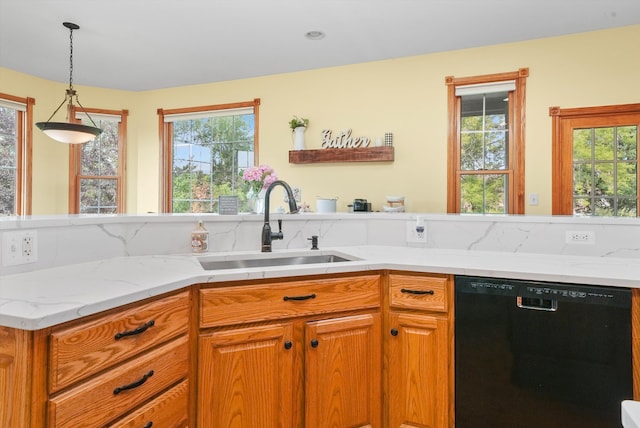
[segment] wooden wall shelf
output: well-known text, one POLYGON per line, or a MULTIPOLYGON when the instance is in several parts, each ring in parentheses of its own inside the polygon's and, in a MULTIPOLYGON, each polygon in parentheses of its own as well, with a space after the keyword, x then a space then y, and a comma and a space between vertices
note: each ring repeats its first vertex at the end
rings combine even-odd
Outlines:
POLYGON ((384 147, 374 147, 347 149, 327 149, 309 150, 289 151, 289 163, 296 164, 319 163, 354 162, 394 162, 394 147, 384 147))

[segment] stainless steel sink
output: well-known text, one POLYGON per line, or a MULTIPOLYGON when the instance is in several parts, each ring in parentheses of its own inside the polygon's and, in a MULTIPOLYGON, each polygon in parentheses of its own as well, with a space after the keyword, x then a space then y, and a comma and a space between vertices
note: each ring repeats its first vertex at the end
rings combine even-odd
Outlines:
POLYGON ((312 264, 327 263, 346 262, 356 260, 333 254, 327 254, 323 255, 307 255, 285 256, 250 258, 226 259, 211 259, 205 258, 199 259, 201 266, 206 270, 216 270, 261 267, 286 266, 312 264))

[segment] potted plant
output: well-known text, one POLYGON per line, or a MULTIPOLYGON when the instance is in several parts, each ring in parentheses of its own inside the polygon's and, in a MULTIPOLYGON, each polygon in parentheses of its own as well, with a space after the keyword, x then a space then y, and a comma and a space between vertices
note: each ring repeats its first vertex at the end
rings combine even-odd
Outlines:
POLYGON ((304 150, 305 146, 304 137, 304 133, 309 123, 309 120, 305 118, 301 118, 297 116, 293 116, 289 123, 291 129, 294 134, 294 150, 304 150))
POLYGON ((309 123, 309 120, 305 118, 300 118, 296 116, 292 116, 294 117, 289 121, 290 129, 294 130, 299 127, 307 127, 309 123))

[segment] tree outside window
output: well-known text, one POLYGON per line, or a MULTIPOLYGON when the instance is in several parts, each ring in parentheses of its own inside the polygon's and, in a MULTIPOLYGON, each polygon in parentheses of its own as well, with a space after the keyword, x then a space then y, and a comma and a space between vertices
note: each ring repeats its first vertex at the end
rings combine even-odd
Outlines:
POLYGON ((574 208, 573 215, 581 215, 636 217, 638 213, 637 206, 637 163, 638 128, 633 126, 575 129, 573 133, 574 208))
POLYGON ((527 67, 517 71, 488 75, 457 78, 452 76, 447 77, 449 122, 448 145, 448 191, 447 212, 477 214, 524 214, 524 115, 527 67))
POLYGON ((246 202, 245 192, 237 191, 242 188, 241 171, 254 164, 254 148, 253 144, 254 124, 254 114, 233 115, 188 120, 176 120, 173 124, 173 160, 172 213, 206 213, 217 212, 217 197, 221 195, 238 195, 241 205, 246 202))
POLYGON ((552 214, 560 215, 638 217, 638 152, 640 121, 640 104, 620 105, 561 109, 557 107, 550 108, 553 131, 552 135, 553 155, 552 176, 553 186, 552 193, 553 197, 552 214))
POLYGON ((31 213, 30 185, 31 179, 31 172, 29 168, 31 164, 32 130, 32 108, 36 101, 32 98, 22 98, 0 93, 0 216, 9 215, 27 215, 31 213))
POLYGON ((239 211, 249 211, 246 200, 247 186, 242 179, 242 171, 256 163, 257 109, 259 99, 252 102, 174 110, 159 110, 164 129, 163 142, 165 165, 165 211, 177 213, 213 213, 218 211, 218 196, 234 195, 238 197, 239 211))
POLYGON ((460 155, 460 213, 499 214, 505 213, 508 205, 508 191, 511 178, 508 159, 508 92, 503 92, 461 96, 460 155))
POLYGON ((87 214, 110 214, 121 213, 125 212, 124 176, 126 157, 126 121, 128 114, 127 110, 118 111, 97 109, 86 109, 82 113, 76 108, 75 117, 86 124, 92 124, 85 113, 89 113, 96 124, 103 132, 93 140, 83 144, 75 145, 70 149, 70 189, 69 212, 87 214))

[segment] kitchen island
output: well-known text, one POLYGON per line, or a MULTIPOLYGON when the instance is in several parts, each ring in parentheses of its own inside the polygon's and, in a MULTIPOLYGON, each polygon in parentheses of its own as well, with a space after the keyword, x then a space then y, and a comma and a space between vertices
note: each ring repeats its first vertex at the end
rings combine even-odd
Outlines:
MULTIPOLYGON (((532 241, 513 243, 515 251, 481 249, 483 241, 504 241, 502 228, 515 228, 515 234, 541 235, 537 225, 523 225, 510 219, 475 224, 482 229, 465 248, 435 248, 373 243, 372 235, 404 231, 414 218, 369 215, 363 218, 377 227, 353 245, 322 245, 333 240, 329 230, 350 228, 353 217, 296 218, 303 238, 320 221, 321 251, 298 248, 273 249, 272 257, 334 254, 349 260, 344 262, 211 270, 204 270, 198 257, 217 259, 260 258, 265 254, 251 250, 218 251, 202 256, 184 253, 164 254, 134 254, 130 238, 140 236, 140 228, 120 239, 112 228, 123 227, 116 221, 93 228, 115 242, 126 242, 126 254, 78 262, 52 263, 47 267, 0 275, 0 309, 3 403, 0 419, 7 426, 73 426, 79 416, 95 424, 143 424, 152 416, 163 426, 207 425, 197 410, 198 397, 215 400, 208 383, 221 379, 220 372, 202 371, 206 367, 226 364, 216 349, 237 343, 241 350, 253 348, 241 338, 262 338, 257 353, 279 343, 294 353, 267 353, 257 360, 262 372, 279 373, 276 368, 316 367, 316 371, 333 370, 379 381, 359 384, 376 404, 363 414, 357 403, 343 404, 335 414, 345 418, 366 418, 372 426, 387 426, 388 421, 402 421, 415 396, 388 396, 388 387, 405 389, 402 382, 421 378, 420 390, 434 397, 415 423, 442 427, 454 425, 453 390, 453 275, 470 275, 633 288, 633 313, 637 320, 640 260, 628 256, 631 246, 604 255, 570 254, 572 248, 561 250, 562 255, 520 250, 532 241), (350 349, 369 359, 353 359, 354 367, 328 364, 343 352, 332 353, 321 343, 326 360, 314 354, 315 345, 302 339, 315 334, 320 342, 332 340, 337 349, 350 349), (410 341, 420 341, 439 371, 420 372, 422 356, 400 352, 410 341), (393 290, 412 287, 429 290, 427 304, 393 290), (294 313, 285 308, 278 289, 305 300, 294 313), (85 412, 77 410, 98 397, 101 403, 130 394, 131 398, 85 412), (340 336, 340 330, 362 332, 340 336), (395 371, 391 368, 407 367, 409 373, 395 371), (152 360, 159 369, 145 368, 152 360), (390 359, 396 364, 377 367, 390 359), (116 388, 104 386, 116 382, 116 388)), ((293 394, 271 397, 292 405, 284 414, 295 425, 313 426, 313 408, 305 409, 304 396, 328 397, 341 387, 307 372, 292 377, 274 376, 269 388, 293 394)), ((216 385, 244 397, 248 390, 234 391, 236 383, 216 385)), ((265 415, 273 411, 276 402, 260 407, 265 415)), ((634 330, 634 354, 638 347, 638 332, 634 330)), ((243 371, 234 372, 238 379, 249 379, 243 371)), ((456 225, 469 233, 467 221, 456 225)), ((427 228, 427 232, 436 238, 439 231, 427 228)), ((238 361, 246 361, 247 355, 237 354, 238 361)), ((226 373, 239 365, 228 363, 226 373)), ((290 217, 284 223, 297 227, 290 217)), ((256 402, 247 395, 244 403, 256 402)))

